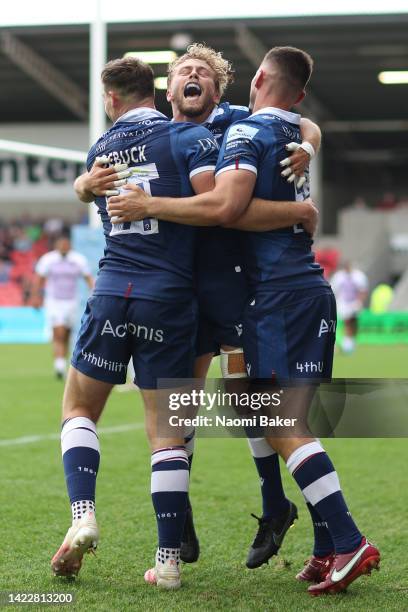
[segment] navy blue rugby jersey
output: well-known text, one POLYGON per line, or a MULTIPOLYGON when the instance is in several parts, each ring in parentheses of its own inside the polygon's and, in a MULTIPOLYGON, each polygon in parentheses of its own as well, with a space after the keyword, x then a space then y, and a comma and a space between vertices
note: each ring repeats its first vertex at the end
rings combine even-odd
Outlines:
MULTIPOLYGON (((300 126, 300 115, 272 107, 268 107, 256 112, 249 118, 235 123, 227 131, 219 155, 216 174, 240 168, 250 170, 257 175, 253 196, 269 200, 293 200, 295 207, 297 201, 302 201, 308 197, 310 192, 308 172, 306 184, 299 190, 282 176, 279 162, 287 156, 285 145, 292 141, 301 143, 300 126)), ((311 248, 313 241, 301 226, 297 225, 286 228, 263 232, 242 232, 245 255, 244 265, 252 288, 259 291, 268 288, 289 290, 328 285, 323 276, 323 270, 315 261, 311 248)))
MULTIPOLYGON (((199 292, 208 290, 209 282, 217 291, 219 284, 226 285, 225 273, 235 274, 234 269, 241 261, 240 249, 237 231, 218 227, 206 227, 199 230, 197 244, 197 280, 199 292)), ((207 119, 202 125, 210 130, 220 147, 225 133, 229 126, 236 121, 247 118, 250 114, 248 107, 231 105, 225 101, 215 108, 207 119)))
POLYGON ((248 118, 251 114, 249 108, 245 106, 232 105, 227 102, 224 102, 217 106, 216 106, 208 118, 202 125, 211 131, 220 146, 226 131, 231 124, 237 121, 248 118))
MULTIPOLYGON (((100 263, 94 294, 140 297, 162 301, 175 301, 190 299, 193 287, 193 271, 196 229, 192 227, 148 218, 141 221, 113 225, 106 210, 107 202, 105 197, 96 197, 96 203, 102 220, 106 243, 105 251, 100 263)), ((201 171, 214 170, 218 153, 218 146, 210 132, 203 127, 188 123, 174 123, 158 111, 148 108, 137 108, 121 116, 90 150, 87 161, 88 171, 92 166, 96 157, 106 155, 111 163, 127 163, 132 173, 128 181, 136 184, 153 196, 183 197, 193 195, 190 179, 201 171)))

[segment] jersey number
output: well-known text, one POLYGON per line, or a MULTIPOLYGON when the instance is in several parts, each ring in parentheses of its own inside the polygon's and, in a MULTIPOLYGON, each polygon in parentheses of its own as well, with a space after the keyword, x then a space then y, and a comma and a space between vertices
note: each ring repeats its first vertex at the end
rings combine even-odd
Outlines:
MULTIPOLYGON (((116 224, 112 224, 112 228, 110 232, 110 236, 115 236, 121 234, 125 234, 134 233, 146 235, 159 233, 159 227, 158 220, 154 218, 147 218, 140 221, 135 221, 116 224)), ((128 183, 133 183, 140 187, 149 195, 151 195, 150 182, 151 180, 159 178, 159 174, 155 163, 151 163, 133 167, 130 170, 132 173, 128 180, 128 183)), ((127 193, 123 189, 119 189, 121 193, 127 193)))

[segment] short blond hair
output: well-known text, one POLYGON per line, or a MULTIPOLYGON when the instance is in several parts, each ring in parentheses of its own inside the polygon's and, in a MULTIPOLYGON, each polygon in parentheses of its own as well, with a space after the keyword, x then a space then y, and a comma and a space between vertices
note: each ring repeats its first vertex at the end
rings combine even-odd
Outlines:
POLYGON ((218 52, 202 43, 193 43, 187 47, 186 53, 179 57, 169 64, 168 69, 168 83, 170 83, 175 69, 182 63, 190 59, 196 59, 206 62, 214 72, 216 76, 215 82, 217 89, 221 96, 223 95, 229 83, 233 83, 233 76, 234 72, 231 63, 222 57, 222 53, 218 52))

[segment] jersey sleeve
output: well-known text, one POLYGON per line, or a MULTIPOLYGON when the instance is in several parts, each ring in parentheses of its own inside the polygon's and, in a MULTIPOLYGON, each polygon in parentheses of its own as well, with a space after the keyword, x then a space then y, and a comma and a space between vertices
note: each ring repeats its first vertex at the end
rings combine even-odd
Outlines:
POLYGON ((79 269, 83 276, 87 276, 91 275, 91 272, 90 267, 88 261, 85 256, 79 253, 76 254, 76 259, 79 269))
POLYGON ((330 280, 330 284, 334 292, 337 293, 341 282, 341 271, 337 271, 331 276, 330 280))
POLYGON ((259 162, 261 158, 263 149, 262 142, 260 136, 261 128, 255 124, 241 122, 237 122, 230 127, 227 131, 224 138, 219 155, 216 168, 216 176, 223 172, 231 170, 244 169, 252 172, 257 176, 259 162))
POLYGON ((95 146, 94 144, 90 150, 89 150, 86 163, 86 167, 88 172, 90 171, 94 163, 96 157, 95 146))
POLYGON ((202 172, 209 171, 215 171, 219 150, 218 144, 210 131, 203 127, 199 126, 195 127, 189 127, 183 130, 179 135, 179 149, 184 156, 186 162, 190 180, 196 175, 202 172))
POLYGON ((355 270, 354 273, 354 280, 357 287, 359 291, 367 291, 368 289, 368 279, 366 275, 361 271, 359 270, 355 270))
POLYGON ((40 276, 46 278, 49 272, 49 270, 50 259, 48 255, 48 254, 44 254, 38 261, 35 267, 35 272, 40 276))

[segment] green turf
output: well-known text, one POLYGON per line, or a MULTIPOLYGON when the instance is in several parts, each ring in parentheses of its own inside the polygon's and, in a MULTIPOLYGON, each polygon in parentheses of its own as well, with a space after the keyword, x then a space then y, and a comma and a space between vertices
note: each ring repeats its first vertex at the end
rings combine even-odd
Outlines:
MULTIPOLYGON (((254 571, 245 569, 246 552, 256 527, 250 512, 260 512, 259 487, 255 471, 244 440, 220 439, 198 439, 193 467, 191 492, 202 553, 198 564, 183 567, 183 588, 176 593, 162 592, 143 583, 143 572, 152 564, 156 540, 154 516, 149 495, 149 454, 142 427, 142 409, 137 393, 119 393, 115 390, 101 422, 101 427, 133 423, 141 428, 121 433, 101 435, 102 461, 98 484, 98 518, 101 529, 101 544, 96 558, 87 558, 79 579, 73 583, 51 577, 48 561, 60 544, 70 521, 58 441, 53 440, 15 446, 0 446, 0 591, 73 592, 77 602, 66 610, 208 611, 213 610, 272 611, 287 612, 309 610, 408 610, 407 513, 408 497, 406 475, 408 453, 406 440, 333 440, 324 442, 337 468, 354 516, 366 534, 380 546, 383 558, 380 572, 355 582, 345 595, 312 599, 305 592, 305 586, 295 581, 294 576, 310 552, 311 528, 297 488, 283 468, 286 492, 300 507, 300 519, 289 533, 279 556, 270 565, 254 571)), ((62 384, 51 377, 51 360, 48 346, 0 346, 1 424, 0 440, 58 432, 62 384)), ((340 376, 401 376, 408 362, 408 348, 360 348, 353 357, 336 357, 336 373, 340 376)))

